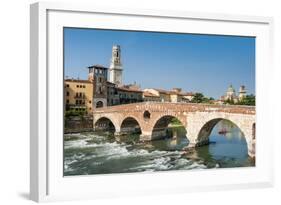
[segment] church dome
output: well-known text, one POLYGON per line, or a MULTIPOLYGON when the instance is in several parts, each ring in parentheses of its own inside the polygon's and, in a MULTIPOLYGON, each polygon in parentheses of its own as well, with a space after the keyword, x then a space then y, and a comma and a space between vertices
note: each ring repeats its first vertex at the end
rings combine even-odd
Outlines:
POLYGON ((233 92, 234 94, 235 91, 232 85, 230 85, 227 92, 233 92))

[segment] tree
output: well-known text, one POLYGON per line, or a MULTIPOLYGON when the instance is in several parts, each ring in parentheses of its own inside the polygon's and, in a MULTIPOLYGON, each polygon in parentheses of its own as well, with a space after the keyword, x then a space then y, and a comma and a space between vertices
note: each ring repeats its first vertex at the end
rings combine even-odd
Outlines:
POLYGON ((193 103, 202 103, 203 102, 204 96, 202 93, 195 93, 191 101, 193 103))
POLYGON ((234 105, 235 103, 233 99, 228 99, 224 102, 227 104, 234 105))
POLYGON ((195 93, 191 101, 193 103, 211 103, 209 102, 215 99, 211 97, 209 98, 205 97, 202 93, 195 93))
POLYGON ((251 94, 252 95, 249 95, 245 96, 242 100, 237 103, 240 105, 244 105, 255 106, 255 96, 251 94))

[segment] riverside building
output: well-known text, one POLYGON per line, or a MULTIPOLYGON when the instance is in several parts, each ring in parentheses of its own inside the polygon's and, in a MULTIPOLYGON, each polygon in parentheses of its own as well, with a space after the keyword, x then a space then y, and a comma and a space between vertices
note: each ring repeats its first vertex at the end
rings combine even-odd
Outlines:
POLYGON ((112 55, 109 68, 102 65, 93 65, 88 67, 88 80, 70 79, 64 79, 65 89, 65 110, 85 111, 87 113, 91 113, 94 109, 109 106, 147 101, 162 102, 190 102, 193 97, 193 93, 182 92, 181 88, 175 88, 169 91, 161 89, 155 89, 153 88, 141 90, 140 86, 135 83, 126 85, 123 84, 123 67, 121 61, 121 47, 115 44, 112 48, 112 55))

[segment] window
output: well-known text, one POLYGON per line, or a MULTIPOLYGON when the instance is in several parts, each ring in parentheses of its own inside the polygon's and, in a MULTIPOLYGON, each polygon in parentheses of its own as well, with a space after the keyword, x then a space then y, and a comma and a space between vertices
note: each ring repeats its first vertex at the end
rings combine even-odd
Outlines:
POLYGON ((83 88, 86 88, 85 84, 84 86, 83 84, 83 88))
POLYGON ((102 101, 98 101, 96 105, 96 109, 97 108, 103 107, 103 102, 102 101))
POLYGON ((80 85, 80 88, 82 88, 82 85, 80 85))
POLYGON ((102 94, 102 89, 103 88, 99 87, 99 93, 102 94))
POLYGON ((66 84, 66 87, 69 87, 69 84, 66 84))
POLYGON ((151 116, 150 112, 146 110, 143 114, 144 119, 150 119, 150 114, 151 116))
POLYGON ((75 104, 78 105, 79 103, 79 101, 77 99, 75 104))
POLYGON ((100 76, 99 80, 100 84, 102 82, 102 78, 100 76))
POLYGON ((79 88, 79 85, 76 85, 77 88, 79 88))
POLYGON ((88 102, 91 104, 91 101, 88 102))
POLYGON ((76 93, 76 97, 80 96, 78 95, 80 94, 76 93))
POLYGON ((69 96, 69 92, 67 91, 66 95, 69 96))
POLYGON ((67 98, 66 103, 69 104, 69 100, 67 98))

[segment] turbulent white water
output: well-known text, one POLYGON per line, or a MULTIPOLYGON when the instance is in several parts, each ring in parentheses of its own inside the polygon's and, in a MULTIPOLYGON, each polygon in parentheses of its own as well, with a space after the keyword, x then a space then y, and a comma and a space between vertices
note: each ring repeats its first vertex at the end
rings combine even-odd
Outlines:
POLYGON ((66 175, 86 174, 103 173, 137 172, 144 171, 155 171, 176 170, 203 169, 208 168, 200 161, 196 162, 182 157, 183 153, 182 151, 162 151, 155 149, 150 150, 145 148, 145 146, 139 146, 123 143, 115 142, 110 142, 104 137, 93 134, 87 136, 80 134, 81 135, 76 135, 74 140, 66 140, 64 146, 65 150, 64 171, 66 175))

